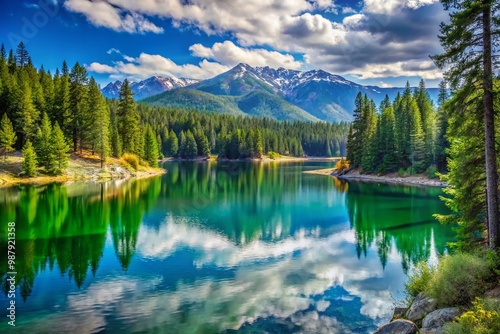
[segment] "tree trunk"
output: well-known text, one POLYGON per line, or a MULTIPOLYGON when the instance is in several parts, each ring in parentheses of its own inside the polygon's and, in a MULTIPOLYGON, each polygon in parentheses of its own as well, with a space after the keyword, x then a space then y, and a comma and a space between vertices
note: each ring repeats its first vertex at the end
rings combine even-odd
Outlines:
POLYGON ((500 222, 499 218, 498 195, 498 177, 495 144, 495 127, 494 123, 493 94, 492 56, 491 35, 491 0, 482 0, 484 6, 482 15, 483 31, 483 88, 484 92, 483 99, 485 130, 485 145, 486 167, 487 196, 488 240, 490 249, 500 247, 499 232, 499 226, 500 222))

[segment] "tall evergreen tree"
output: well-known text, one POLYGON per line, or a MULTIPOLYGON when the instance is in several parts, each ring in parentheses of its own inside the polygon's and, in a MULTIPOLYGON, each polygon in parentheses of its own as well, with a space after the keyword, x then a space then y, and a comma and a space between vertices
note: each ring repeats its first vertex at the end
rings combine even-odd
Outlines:
POLYGON ((23 171, 27 176, 32 177, 36 176, 37 172, 37 157, 33 146, 29 140, 27 140, 22 150, 23 160, 21 167, 23 171))
POLYGON ((149 125, 146 130, 145 138, 144 151, 144 157, 145 159, 151 167, 157 167, 158 165, 158 152, 159 152, 158 148, 158 144, 156 138, 153 131, 149 125))
POLYGON ((16 51, 16 58, 17 66, 21 68, 23 68, 28 65, 29 56, 28 52, 25 47, 24 43, 21 41, 18 45, 16 51))
POLYGON ((185 142, 186 142, 184 150, 184 158, 193 158, 197 156, 198 151, 196 141, 193 134, 189 129, 186 133, 186 138, 185 142))
POLYGON ((55 123, 53 127, 50 140, 51 154, 51 158, 54 162, 53 166, 48 172, 52 174, 60 174, 67 167, 69 158, 69 153, 68 153, 70 149, 67 143, 63 133, 58 123, 55 123))
POLYGON ((132 92, 127 79, 125 79, 120 89, 119 102, 117 114, 118 118, 118 134, 122 141, 122 152, 137 153, 135 145, 136 139, 139 129, 139 116, 137 112, 135 103, 132 92))
POLYGON ((50 144, 50 140, 52 132, 52 127, 49 119, 47 114, 43 113, 40 125, 37 131, 35 141, 35 148, 37 155, 38 160, 38 164, 42 167, 47 171, 52 169, 54 164, 53 158, 51 154, 52 152, 50 144))
POLYGON ((51 120, 59 123, 65 135, 68 139, 72 137, 73 133, 72 128, 72 114, 70 104, 70 79, 68 74, 59 75, 59 71, 56 71, 56 74, 54 78, 54 99, 52 115, 51 120))
POLYGON ((19 100, 17 105, 16 126, 18 131, 21 135, 21 143, 27 139, 31 139, 35 133, 35 124, 39 117, 39 113, 33 104, 32 99, 31 92, 31 88, 28 82, 28 78, 24 75, 21 76, 21 81, 19 84, 19 94, 20 92, 19 100))
POLYGON ((0 122, 0 149, 2 150, 4 158, 4 162, 6 161, 6 157, 8 153, 14 151, 13 147, 17 138, 12 124, 6 113, 4 113, 0 122))
POLYGON ((445 172, 447 169, 447 165, 446 156, 447 158, 446 150, 451 145, 446 137, 446 130, 448 126, 448 116, 445 108, 445 104, 448 99, 448 93, 446 83, 446 81, 442 80, 439 85, 438 111, 436 117, 436 126, 437 130, 436 137, 436 146, 435 150, 436 154, 436 163, 437 169, 441 172, 445 172))
MULTIPOLYGON (((442 23, 440 40, 444 50, 443 54, 434 56, 435 63, 441 68, 448 67, 445 76, 453 89, 463 91, 456 95, 463 98, 462 103, 462 110, 466 110, 465 106, 471 104, 473 98, 482 100, 482 104, 484 131, 487 207, 487 220, 488 242, 490 248, 500 247, 500 219, 498 181, 498 170, 496 152, 493 76, 492 47, 492 38, 497 42, 500 34, 499 23, 499 3, 495 0, 482 0, 478 1, 460 0, 442 0, 445 9, 450 11, 450 23, 442 23), (475 93, 480 90, 480 94, 475 93)), ((459 192, 464 189, 459 188, 455 191, 459 192)))
POLYGON ((168 136, 166 149, 167 155, 174 157, 177 157, 179 149, 179 142, 177 137, 174 131, 172 130, 171 129, 168 136))
POLYGON ((387 95, 381 105, 380 135, 380 148, 382 155, 382 168, 381 168, 383 172, 390 172, 396 170, 398 166, 396 151, 395 134, 395 117, 393 108, 387 95))
POLYGON ((347 145, 348 145, 348 154, 347 159, 349 160, 351 167, 358 167, 361 165, 362 153, 362 141, 364 128, 363 119, 364 102, 362 93, 360 92, 356 95, 355 105, 355 109, 353 113, 354 120, 351 127, 347 145))
POLYGON ((72 69, 69 75, 70 83, 70 107, 72 119, 71 120, 71 132, 74 152, 76 152, 78 148, 82 151, 84 142, 83 143, 86 127, 85 123, 87 106, 86 107, 87 86, 88 82, 87 73, 84 67, 77 62, 72 69))

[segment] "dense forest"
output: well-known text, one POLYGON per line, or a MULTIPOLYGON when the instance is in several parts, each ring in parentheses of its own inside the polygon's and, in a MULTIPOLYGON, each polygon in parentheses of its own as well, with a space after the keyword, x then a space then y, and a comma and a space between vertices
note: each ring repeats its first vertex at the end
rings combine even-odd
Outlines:
POLYGON ((15 149, 22 150, 24 158, 23 169, 26 174, 34 175, 40 166, 49 174, 59 174, 66 167, 70 151, 79 152, 88 150, 99 155, 103 165, 108 156, 120 157, 124 154, 136 155, 141 163, 156 167, 158 159, 163 156, 190 158, 215 154, 227 159, 250 158, 259 158, 266 153, 273 152, 280 154, 298 156, 337 156, 345 154, 348 123, 337 124, 304 122, 280 122, 265 118, 238 117, 213 113, 205 113, 177 108, 165 108, 136 104, 128 80, 121 86, 119 100, 105 100, 94 78, 89 77, 84 67, 77 63, 71 68, 64 62, 61 70, 57 69, 53 75, 42 67, 36 69, 23 43, 7 54, 2 43, 0 58, 0 149, 4 156, 15 149))
POLYGON ((410 174, 421 173, 427 170, 446 171, 446 148, 450 145, 444 136, 447 123, 447 119, 443 106, 448 94, 444 83, 440 86, 439 106, 437 113, 426 90, 423 79, 417 88, 412 91, 408 83, 402 95, 398 94, 392 103, 387 96, 378 109, 373 101, 359 93, 355 100, 354 121, 350 127, 347 146, 348 150, 347 157, 352 167, 360 167, 363 172, 371 172, 386 173, 401 170, 410 174))

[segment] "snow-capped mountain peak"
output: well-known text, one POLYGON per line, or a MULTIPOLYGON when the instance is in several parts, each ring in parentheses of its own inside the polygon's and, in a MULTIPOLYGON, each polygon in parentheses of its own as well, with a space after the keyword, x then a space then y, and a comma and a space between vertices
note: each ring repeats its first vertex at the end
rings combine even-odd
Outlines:
MULTIPOLYGON (((131 82, 130 86, 132 91, 134 92, 134 98, 137 100, 141 99, 174 89, 185 87, 198 82, 199 80, 183 78, 169 77, 165 77, 156 75, 138 82, 131 82)), ((102 89, 103 95, 109 98, 116 98, 119 96, 119 92, 122 85, 122 81, 116 81, 110 83, 102 89)))

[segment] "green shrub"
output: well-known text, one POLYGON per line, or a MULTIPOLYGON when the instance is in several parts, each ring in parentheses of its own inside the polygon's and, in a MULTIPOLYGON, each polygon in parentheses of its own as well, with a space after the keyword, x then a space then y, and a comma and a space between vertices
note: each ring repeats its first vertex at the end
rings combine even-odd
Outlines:
POLYGON ((405 169, 401 168, 400 168, 397 173, 398 176, 401 177, 406 177, 408 176, 408 172, 405 169))
POLYGON ((130 166, 136 170, 138 169, 139 165, 139 158, 137 155, 129 153, 124 153, 121 158, 123 158, 121 159, 130 165, 130 166))
POLYGON ((439 263, 437 271, 433 276, 429 284, 428 289, 429 294, 436 299, 439 306, 445 306, 470 305, 472 301, 486 290, 486 282, 491 279, 491 271, 487 263, 483 258, 468 254, 460 253, 443 257, 439 263))
POLYGON ((458 317, 458 322, 454 323, 449 323, 445 325, 444 330, 445 334, 495 334, 500 333, 500 300, 482 300, 478 298, 472 304, 472 308, 458 317))
POLYGON ((280 154, 272 151, 271 150, 268 154, 269 159, 274 159, 272 160, 279 158, 280 158, 280 154))
POLYGON ((437 176, 438 171, 436 166, 434 165, 432 165, 428 167, 427 172, 427 177, 432 179, 434 178, 438 178, 438 174, 437 176))
POLYGON ((433 267, 431 267, 424 261, 418 263, 415 267, 413 272, 409 275, 409 279, 407 283, 405 283, 405 289, 408 296, 412 299, 416 297, 419 293, 427 291, 429 288, 429 284, 437 270, 433 267))

